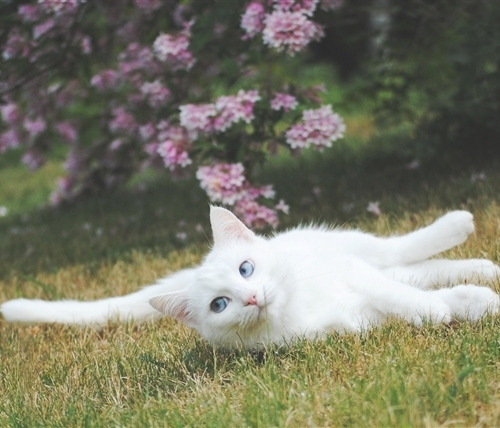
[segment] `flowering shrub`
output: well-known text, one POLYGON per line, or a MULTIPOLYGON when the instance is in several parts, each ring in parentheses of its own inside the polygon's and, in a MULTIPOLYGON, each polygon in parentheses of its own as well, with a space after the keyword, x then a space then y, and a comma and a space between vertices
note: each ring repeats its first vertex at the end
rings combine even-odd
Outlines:
POLYGON ((166 168, 174 174, 182 172, 195 174, 211 202, 231 206, 249 226, 278 225, 278 212, 289 212, 284 201, 274 202, 275 192, 271 185, 252 184, 252 171, 280 146, 298 152, 307 147, 322 149, 343 136, 346 126, 330 105, 322 106, 314 88, 304 88, 289 76, 274 77, 260 72, 262 66, 280 60, 280 55, 297 55, 323 35, 323 27, 314 19, 317 13, 336 13, 340 0, 255 0, 247 3, 230 0, 220 0, 215 5, 205 0, 146 0, 102 2, 79 0, 41 0, 24 4, 9 2, 3 7, 0 43, 2 62, 0 69, 0 153, 16 148, 25 152, 21 160, 31 169, 41 167, 54 144, 67 145, 66 176, 60 180, 50 199, 53 204, 71 201, 83 194, 110 189, 120 184, 141 168, 152 166, 166 168))
POLYGON ((286 142, 293 148, 305 148, 313 145, 320 149, 324 147, 331 147, 333 141, 343 137, 346 127, 341 118, 337 114, 333 113, 331 106, 329 105, 313 110, 313 109, 304 111, 302 121, 292 126, 286 133, 286 142))

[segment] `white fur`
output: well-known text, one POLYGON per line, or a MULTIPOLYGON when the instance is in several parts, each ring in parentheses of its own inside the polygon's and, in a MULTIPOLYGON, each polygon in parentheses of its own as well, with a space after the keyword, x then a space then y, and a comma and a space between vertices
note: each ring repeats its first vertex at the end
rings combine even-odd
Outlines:
POLYGON ((330 332, 356 332, 384 322, 388 317, 396 316, 415 324, 449 322, 454 318, 476 320, 488 313, 500 312, 500 297, 490 288, 472 285, 462 285, 434 290, 433 286, 448 286, 471 278, 493 280, 500 276, 500 268, 488 260, 446 260, 429 258, 465 241, 474 228, 471 214, 464 211, 450 212, 429 226, 402 236, 381 238, 357 231, 334 230, 310 227, 293 229, 267 239, 256 235, 242 224, 233 214, 223 208, 211 207, 211 221, 215 245, 199 267, 182 271, 136 293, 92 302, 59 301, 49 302, 18 299, 4 303, 0 309, 7 321, 75 323, 80 324, 105 324, 110 318, 139 320, 156 318, 161 312, 178 319, 196 330, 210 342, 218 346, 256 348, 271 343, 284 343, 298 337, 319 338, 330 332), (211 309, 211 302, 222 296, 230 303, 218 314, 211 309), (254 267, 253 274, 244 278, 238 270, 244 261, 250 261, 254 267))
POLYGON ((160 280, 155 284, 128 295, 108 298, 94 301, 85 301, 65 300, 55 301, 33 300, 21 298, 8 301, 0 305, 0 311, 6 320, 12 322, 39 323, 58 323, 80 325, 102 326, 111 321, 145 321, 159 318, 163 315, 150 306, 149 299, 159 294, 182 288, 194 277, 194 269, 186 269, 160 280))

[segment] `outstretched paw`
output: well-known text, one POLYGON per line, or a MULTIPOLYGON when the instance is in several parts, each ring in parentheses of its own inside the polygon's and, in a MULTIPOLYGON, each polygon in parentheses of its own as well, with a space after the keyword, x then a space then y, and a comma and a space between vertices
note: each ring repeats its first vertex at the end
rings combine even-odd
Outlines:
POLYGON ((453 246, 463 243, 474 230, 473 216, 470 212, 464 211, 453 211, 446 214, 435 222, 434 226, 438 228, 439 239, 444 240, 450 248, 453 246))
POLYGON ((453 287, 434 291, 451 307, 453 317, 474 321, 479 319, 488 313, 496 314, 500 312, 500 296, 491 289, 487 287, 472 285, 460 285, 453 287))
POLYGON ((452 312, 450 306, 439 296, 427 295, 425 299, 420 302, 415 302, 410 319, 411 322, 417 325, 421 325, 425 322, 430 322, 434 324, 438 324, 442 323, 449 324, 452 320, 452 312))

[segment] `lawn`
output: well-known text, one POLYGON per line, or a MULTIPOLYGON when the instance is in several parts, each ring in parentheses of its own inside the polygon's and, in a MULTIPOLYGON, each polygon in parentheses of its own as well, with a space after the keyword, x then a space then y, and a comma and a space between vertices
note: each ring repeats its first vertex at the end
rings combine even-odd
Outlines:
MULTIPOLYGON (((395 320, 362 335, 330 335, 325 342, 300 342, 255 353, 222 351, 209 346, 192 331, 169 319, 143 325, 111 325, 99 331, 54 325, 10 325, 0 319, 0 426, 21 427, 119 426, 142 427, 204 426, 208 427, 327 426, 500 426, 500 316, 478 322, 416 328, 395 320)), ((198 263, 209 247, 208 202, 194 181, 178 181, 153 174, 143 176, 124 190, 108 196, 88 199, 74 206, 57 209, 39 208, 61 168, 56 162, 34 175, 8 165, 0 165, 0 206, 7 207, 7 214, 0 218, 0 301, 22 296, 50 299, 66 298, 89 299, 129 293, 170 272, 198 263)), ((341 143, 329 151, 293 159, 280 158, 260 173, 262 181, 276 183, 277 194, 289 201, 292 211, 281 227, 314 220, 359 227, 380 234, 407 232, 451 209, 468 209, 475 214, 477 232, 466 244, 447 253, 451 257, 486 257, 500 263, 500 249, 497 238, 500 214, 500 170, 497 166, 441 169, 429 166, 411 169, 406 158, 392 149, 396 144, 377 143, 377 135, 341 143), (379 201, 380 217, 367 211, 368 203, 379 201)), ((366 129, 367 124, 352 123, 351 129, 366 129)), ((490 285, 500 292, 500 282, 490 285)))

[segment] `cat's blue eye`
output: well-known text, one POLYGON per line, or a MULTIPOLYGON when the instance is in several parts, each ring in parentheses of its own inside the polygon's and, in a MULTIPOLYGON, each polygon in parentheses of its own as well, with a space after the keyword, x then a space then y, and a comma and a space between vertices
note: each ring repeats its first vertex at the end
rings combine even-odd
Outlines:
POLYGON ((239 270, 240 273, 243 278, 247 278, 251 276, 253 274, 254 270, 254 266, 252 262, 248 261, 245 261, 240 265, 239 270))
POLYGON ((222 296, 223 297, 218 297, 213 300, 210 304, 210 308, 212 312, 219 313, 223 312, 226 308, 229 302, 229 298, 222 296))

